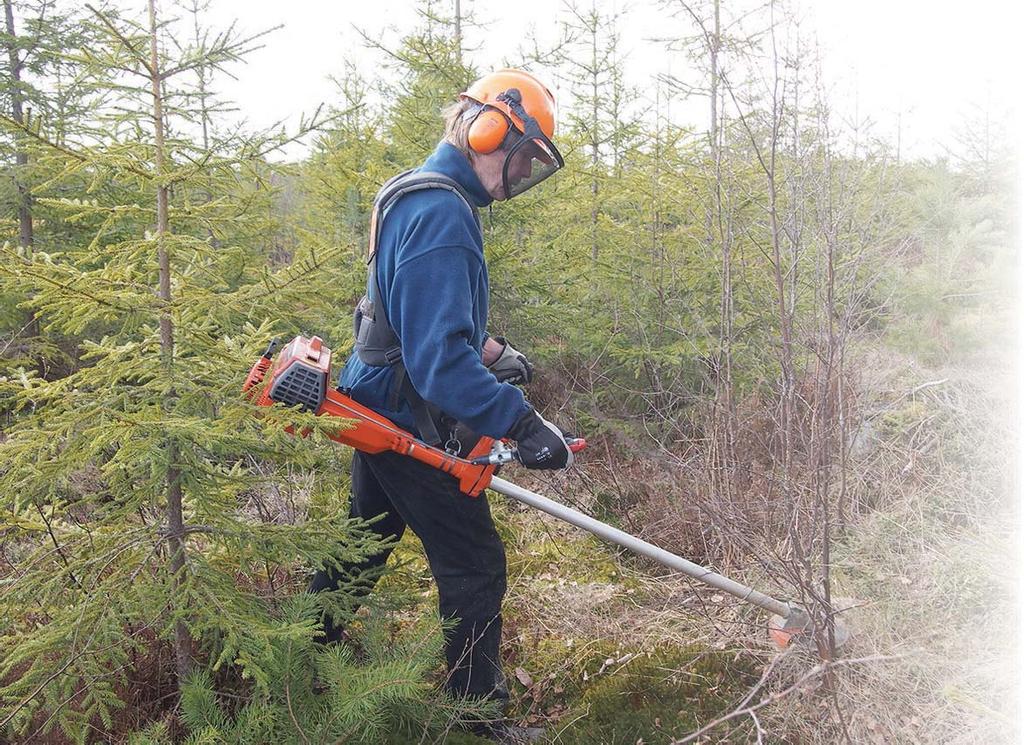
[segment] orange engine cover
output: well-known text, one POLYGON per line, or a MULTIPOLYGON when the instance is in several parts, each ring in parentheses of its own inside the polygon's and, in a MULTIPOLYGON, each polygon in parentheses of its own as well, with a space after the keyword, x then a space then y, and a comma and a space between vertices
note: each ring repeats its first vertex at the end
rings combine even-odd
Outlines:
POLYGON ((256 401, 258 405, 269 406, 275 403, 300 406, 303 410, 350 420, 354 425, 331 436, 334 440, 369 454, 394 451, 425 463, 458 479, 461 491, 475 498, 489 484, 496 466, 470 463, 472 459, 490 453, 494 439, 483 437, 466 459, 459 458, 423 442, 384 417, 330 386, 331 350, 317 337, 296 336, 280 353, 271 365, 270 349, 254 364, 243 386, 243 392, 249 393, 269 376, 256 401))

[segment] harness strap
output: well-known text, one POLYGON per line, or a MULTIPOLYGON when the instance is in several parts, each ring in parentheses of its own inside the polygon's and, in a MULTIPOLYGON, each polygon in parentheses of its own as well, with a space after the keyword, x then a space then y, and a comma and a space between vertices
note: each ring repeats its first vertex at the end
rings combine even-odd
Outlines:
POLYGON ((428 444, 436 446, 444 442, 437 425, 442 422, 443 414, 437 406, 423 399, 413 386, 409 378, 403 362, 399 361, 393 365, 394 375, 389 392, 387 403, 388 409, 397 410, 403 398, 409 402, 415 425, 423 440, 428 444))
POLYGON ((381 225, 390 207, 406 194, 425 189, 442 188, 457 194, 472 213, 478 228, 482 229, 479 214, 465 190, 456 182, 442 173, 406 171, 387 181, 376 196, 371 214, 368 251, 368 273, 366 293, 357 305, 354 317, 355 350, 364 363, 374 366, 393 366, 395 370, 387 401, 388 409, 397 411, 403 398, 408 402, 422 439, 430 445, 439 445, 442 441, 436 425, 444 415, 436 406, 424 400, 412 385, 402 359, 401 342, 390 323, 386 311, 377 314, 377 307, 382 294, 377 273, 376 258, 381 225))
POLYGON ((406 194, 425 189, 436 188, 446 189, 458 195, 470 211, 478 227, 482 227, 478 210, 474 205, 470 196, 458 182, 442 173, 430 171, 418 171, 411 169, 389 179, 381 188, 375 198, 371 217, 367 263, 374 259, 377 251, 381 223, 388 209, 399 199, 406 194))

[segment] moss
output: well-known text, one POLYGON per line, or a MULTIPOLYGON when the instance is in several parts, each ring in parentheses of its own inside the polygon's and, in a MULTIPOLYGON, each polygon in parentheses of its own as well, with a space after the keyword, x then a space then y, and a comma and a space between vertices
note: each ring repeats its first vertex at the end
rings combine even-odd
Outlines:
POLYGON ((895 407, 885 412, 880 420, 879 430, 883 437, 890 439, 904 437, 923 421, 930 413, 928 406, 923 401, 911 400, 901 406, 895 407))
POLYGON ((615 557, 598 539, 584 535, 552 535, 542 530, 531 535, 525 530, 515 532, 502 529, 503 520, 499 525, 499 530, 510 549, 508 555, 510 580, 519 577, 535 578, 545 574, 553 574, 566 581, 610 583, 620 583, 623 578, 615 557))
POLYGON ((567 724, 550 733, 552 740, 561 743, 635 743, 642 739, 646 744, 665 743, 688 734, 714 718, 728 712, 757 679, 752 660, 731 653, 706 651, 696 648, 674 648, 664 647, 632 659, 620 666, 607 666, 615 671, 603 673, 584 686, 582 695, 563 719, 567 724))

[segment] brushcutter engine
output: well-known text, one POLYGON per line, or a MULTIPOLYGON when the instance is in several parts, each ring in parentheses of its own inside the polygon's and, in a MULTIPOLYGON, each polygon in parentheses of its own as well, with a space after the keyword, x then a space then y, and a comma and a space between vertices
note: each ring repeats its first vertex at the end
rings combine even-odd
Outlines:
MULTIPOLYGON (((330 372, 331 350, 323 345, 319 336, 308 339, 299 335, 290 342, 278 356, 266 388, 256 403, 263 405, 279 403, 291 406, 298 405, 305 411, 317 413, 325 400, 330 372)), ((271 341, 267 349, 251 370, 242 389, 246 392, 262 381, 271 362, 277 339, 271 341)))
MULTIPOLYGON (((350 420, 354 426, 331 435, 331 439, 369 454, 392 451, 414 458, 457 478, 461 491, 472 497, 478 496, 490 483, 497 466, 515 459, 517 452, 504 441, 483 437, 464 459, 429 445, 382 416, 329 385, 332 352, 319 337, 296 336, 274 359, 275 340, 252 367, 242 388, 257 405, 268 406, 279 403, 319 415, 334 416, 350 420)), ((577 439, 569 444, 574 453, 585 447, 585 440, 577 439)))

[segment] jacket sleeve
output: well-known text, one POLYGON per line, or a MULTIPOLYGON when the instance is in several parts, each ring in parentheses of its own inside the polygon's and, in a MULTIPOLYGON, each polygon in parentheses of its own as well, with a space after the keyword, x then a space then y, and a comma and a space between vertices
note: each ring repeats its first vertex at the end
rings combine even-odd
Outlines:
POLYGON ((478 252, 465 246, 439 246, 400 263, 396 270, 389 298, 389 319, 402 344, 403 358, 411 383, 423 398, 470 427, 479 434, 497 438, 505 436, 514 423, 528 408, 522 392, 513 385, 498 382, 482 363, 480 353, 471 344, 474 329, 473 308, 482 266, 478 252))

